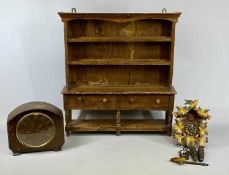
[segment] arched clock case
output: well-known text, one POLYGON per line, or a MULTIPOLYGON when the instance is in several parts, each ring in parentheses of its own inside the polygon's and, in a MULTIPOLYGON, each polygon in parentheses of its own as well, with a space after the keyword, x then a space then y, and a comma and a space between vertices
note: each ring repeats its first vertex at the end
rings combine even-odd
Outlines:
POLYGON ((42 102, 31 102, 22 105, 16 108, 9 114, 7 122, 8 136, 9 144, 9 148, 13 151, 14 155, 22 153, 38 151, 43 151, 52 150, 56 151, 61 150, 61 148, 64 143, 64 135, 63 116, 62 111, 56 107, 48 103, 42 102))

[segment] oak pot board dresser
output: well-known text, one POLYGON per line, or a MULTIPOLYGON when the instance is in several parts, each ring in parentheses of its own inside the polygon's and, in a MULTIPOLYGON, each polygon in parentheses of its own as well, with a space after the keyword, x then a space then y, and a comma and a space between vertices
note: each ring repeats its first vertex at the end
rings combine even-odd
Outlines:
POLYGON ((174 105, 174 98, 176 91, 172 85, 174 52, 175 26, 181 13, 70 13, 58 12, 64 24, 65 57, 66 79, 66 85, 63 90, 65 117, 66 124, 65 129, 67 136, 72 132, 96 132, 113 131, 118 135, 122 132, 140 131, 149 132, 164 132, 171 136, 172 122, 172 113, 174 105), (74 109, 87 110, 111 110, 115 111, 114 119, 98 119, 72 120, 72 111, 74 109), (121 110, 156 110, 165 111, 165 119, 144 119, 140 120, 132 119, 122 119, 121 110))

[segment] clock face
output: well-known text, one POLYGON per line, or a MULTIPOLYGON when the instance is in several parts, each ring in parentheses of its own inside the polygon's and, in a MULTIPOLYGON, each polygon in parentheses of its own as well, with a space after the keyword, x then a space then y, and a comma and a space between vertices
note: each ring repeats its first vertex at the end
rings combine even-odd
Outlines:
POLYGON ((199 126, 197 122, 187 122, 186 120, 185 127, 185 134, 189 136, 196 136, 198 134, 199 130, 199 126))
POLYGON ((48 144, 55 136, 55 125, 52 119, 47 115, 43 113, 39 112, 34 112, 26 115, 21 118, 17 124, 16 129, 16 135, 19 141, 19 142, 28 147, 30 147, 35 148, 44 146, 48 144))

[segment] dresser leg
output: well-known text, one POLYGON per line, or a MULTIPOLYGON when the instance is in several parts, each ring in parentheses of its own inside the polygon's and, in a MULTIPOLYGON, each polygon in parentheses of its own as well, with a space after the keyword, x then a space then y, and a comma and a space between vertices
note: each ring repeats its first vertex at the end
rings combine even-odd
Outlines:
POLYGON ((65 120, 66 124, 65 129, 67 137, 68 136, 70 136, 71 132, 72 131, 68 131, 70 130, 66 128, 69 127, 70 127, 70 123, 72 119, 72 111, 70 110, 65 110, 65 120))
POLYGON ((71 131, 66 131, 66 136, 69 137, 71 133, 71 131))
POLYGON ((165 117, 167 128, 167 132, 168 136, 171 136, 172 132, 172 119, 173 115, 172 117, 172 111, 166 111, 166 119, 165 117))
POLYGON ((117 110, 116 115, 116 135, 119 136, 121 131, 121 127, 120 118, 120 110, 117 110))

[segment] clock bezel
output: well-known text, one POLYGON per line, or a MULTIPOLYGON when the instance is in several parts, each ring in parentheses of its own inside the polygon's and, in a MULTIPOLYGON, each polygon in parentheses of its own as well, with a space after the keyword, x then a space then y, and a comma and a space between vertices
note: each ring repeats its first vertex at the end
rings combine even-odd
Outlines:
POLYGON ((17 122, 16 129, 16 136, 19 142, 23 145, 30 148, 39 148, 43 147, 47 145, 55 138, 56 134, 56 127, 54 122, 51 117, 50 117, 46 114, 42 112, 31 112, 27 114, 20 118, 21 119, 17 122), (33 145, 25 143, 19 136, 18 131, 18 129, 22 121, 26 118, 32 115, 41 115, 46 117, 52 124, 54 128, 52 134, 52 136, 45 142, 39 145, 33 145))

